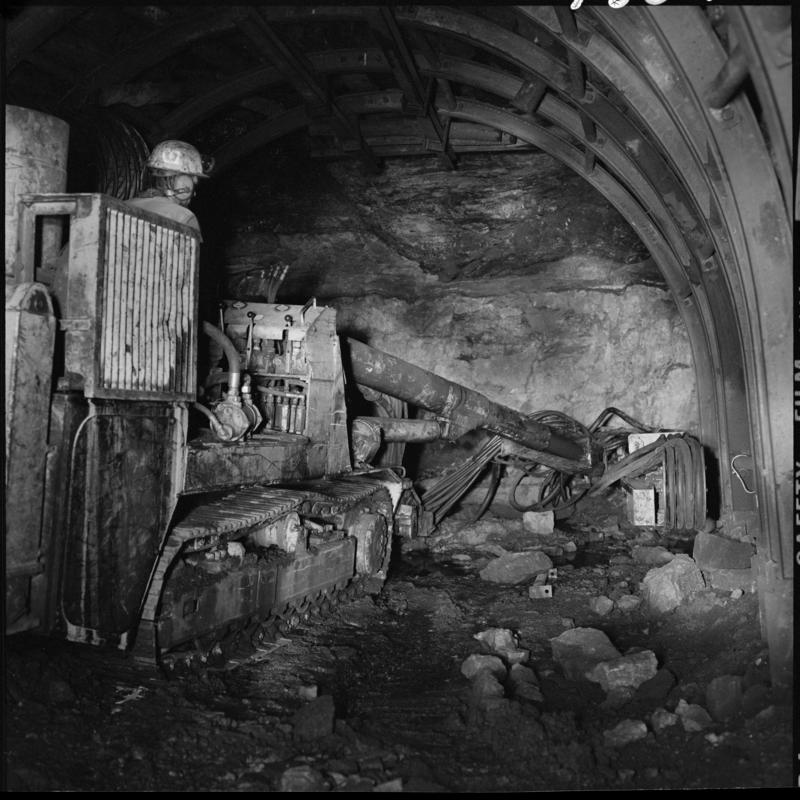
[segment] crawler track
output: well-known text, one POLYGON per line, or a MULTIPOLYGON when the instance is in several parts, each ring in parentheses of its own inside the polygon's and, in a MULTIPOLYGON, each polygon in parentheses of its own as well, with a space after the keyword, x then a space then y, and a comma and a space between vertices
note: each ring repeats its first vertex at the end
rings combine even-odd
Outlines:
POLYGON ((348 478, 282 487, 251 487, 194 509, 170 533, 153 570, 133 651, 135 660, 171 672, 199 667, 228 668, 252 657, 265 642, 359 594, 381 589, 388 565, 392 527, 392 504, 388 493, 377 480, 348 478), (298 530, 296 546, 292 553, 264 540, 276 531, 298 530))

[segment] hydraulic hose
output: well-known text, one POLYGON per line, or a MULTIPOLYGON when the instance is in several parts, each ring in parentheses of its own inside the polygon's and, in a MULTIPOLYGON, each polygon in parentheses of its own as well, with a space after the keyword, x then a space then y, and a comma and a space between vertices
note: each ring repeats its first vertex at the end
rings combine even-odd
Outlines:
POLYGON ((500 482, 502 474, 502 464, 496 461, 492 462, 492 470, 490 483, 483 501, 482 502, 472 520, 472 523, 479 521, 491 505, 500 482))
MULTIPOLYGON (((499 455, 501 447, 502 438, 498 434, 488 441, 478 453, 462 465, 454 472, 447 475, 424 494, 422 500, 425 509, 434 513, 434 517, 437 521, 448 512, 465 493, 481 474, 487 465, 499 455)), ((490 490, 492 497, 494 492, 490 490)))
MULTIPOLYGON (((502 436, 496 435, 475 455, 453 472, 447 475, 425 493, 422 499, 424 507, 433 513, 436 521, 446 514, 474 483, 489 463, 494 462, 489 489, 475 517, 475 522, 483 515, 491 503, 499 483, 503 463, 517 466, 522 471, 509 491, 509 504, 519 512, 549 509, 558 512, 570 507, 588 494, 596 494, 620 478, 649 468, 658 457, 654 452, 660 448, 656 443, 640 450, 608 468, 602 477, 591 486, 570 496, 570 483, 574 477, 571 473, 556 469, 518 455, 508 459, 500 456, 502 436), (527 505, 517 502, 516 493, 522 480, 530 475, 542 478, 537 500, 527 505)), ((578 421, 559 411, 539 411, 528 416, 533 424, 544 426, 573 441, 587 441, 602 449, 604 461, 620 446, 627 442, 628 431, 600 430, 612 416, 618 416, 636 430, 643 432, 654 432, 653 428, 647 426, 614 407, 607 407, 588 428, 578 421)))
POLYGON ((203 331, 222 347, 228 362, 228 369, 229 377, 228 382, 229 390, 229 394, 238 395, 241 381, 241 374, 240 357, 238 352, 233 344, 230 340, 220 329, 206 321, 203 321, 203 331))
POLYGON ((590 432, 594 433, 612 417, 617 416, 626 422, 634 428, 641 432, 653 432, 654 428, 647 426, 618 409, 614 407, 607 407, 588 428, 590 432))
MULTIPOLYGON (((548 508, 559 511, 576 503, 584 493, 568 498, 568 485, 572 478, 571 474, 542 465, 533 461, 527 461, 518 466, 523 470, 509 491, 509 504, 519 512, 544 510, 548 508), (539 490, 538 500, 527 505, 519 503, 516 498, 516 491, 520 483, 526 476, 530 476, 540 469, 543 480, 539 490)), ((560 411, 545 410, 531 414, 530 418, 553 429, 566 432, 569 436, 589 441, 592 437, 591 431, 578 421, 560 411)), ((598 418, 595 424, 599 424, 602 418, 598 418)), ((605 413, 615 409, 607 409, 605 413)))
MULTIPOLYGON (((620 478, 620 465, 614 465, 596 484, 572 497, 568 497, 568 489, 572 476, 567 473, 549 468, 542 473, 543 478, 537 502, 525 506, 516 501, 516 490, 526 475, 530 475, 542 465, 534 463, 523 466, 523 471, 510 490, 509 502, 517 511, 542 510, 552 506, 554 511, 561 511, 573 505, 588 493, 595 494, 620 478)), ((537 421, 555 429, 563 429, 574 436, 578 435, 588 437, 595 447, 602 449, 604 461, 620 446, 627 442, 628 431, 605 431, 599 430, 615 415, 640 432, 654 432, 654 428, 647 426, 615 407, 608 407, 587 427, 558 411, 541 411, 530 416, 537 421)), ((637 469, 643 462, 640 456, 620 463, 623 470, 637 469)), ((630 470, 623 474, 631 474, 630 470)))

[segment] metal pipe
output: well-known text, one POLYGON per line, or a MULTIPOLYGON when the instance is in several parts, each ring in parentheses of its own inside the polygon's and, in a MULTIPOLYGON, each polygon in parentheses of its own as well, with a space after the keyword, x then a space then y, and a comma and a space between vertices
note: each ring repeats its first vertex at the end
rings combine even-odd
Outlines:
POLYGON ((442 438, 442 431, 439 422, 435 420, 422 420, 399 418, 358 416, 353 422, 363 421, 381 428, 383 441, 390 442, 426 442, 435 441, 442 438))
POLYGON ((483 428, 530 448, 549 453, 573 461, 585 461, 585 454, 581 445, 528 418, 520 412, 494 402, 477 392, 355 340, 347 339, 354 379, 358 383, 385 393, 448 418, 451 423, 452 439, 475 428, 483 428))
POLYGON ((228 394, 238 395, 241 379, 241 370, 239 354, 232 342, 220 329, 205 320, 202 324, 204 332, 218 343, 223 349, 226 355, 228 362, 228 371, 229 375, 228 384, 229 387, 228 394))

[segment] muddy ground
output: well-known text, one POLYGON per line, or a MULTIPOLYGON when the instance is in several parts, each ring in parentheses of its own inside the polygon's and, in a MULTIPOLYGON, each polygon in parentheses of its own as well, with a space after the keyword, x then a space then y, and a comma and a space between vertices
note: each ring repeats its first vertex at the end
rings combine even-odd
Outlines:
POLYGON ((255 660, 232 669, 168 679, 133 665, 124 655, 20 635, 6 639, 5 775, 7 791, 196 791, 200 792, 327 791, 489 792, 553 790, 790 787, 793 779, 792 705, 788 691, 770 686, 768 654, 759 632, 757 595, 704 588, 670 613, 654 614, 645 607, 601 613, 593 599, 636 594, 648 567, 628 558, 632 547, 643 542, 691 552, 691 541, 668 540, 652 530, 621 530, 611 516, 559 526, 558 537, 576 543, 574 553, 546 544, 558 572, 549 580, 552 597, 530 598, 532 579, 510 586, 481 579, 479 571, 500 553, 530 548, 531 540, 517 520, 488 516, 472 526, 455 514, 431 537, 397 548, 388 580, 380 596, 363 596, 260 647, 255 660), (658 659, 658 673, 622 705, 610 703, 599 683, 566 677, 550 642, 571 627, 602 630, 621 653, 650 649, 658 659), (491 628, 512 630, 539 684, 529 695, 488 696, 461 672, 468 655, 490 652, 474 635, 491 628), (681 703, 704 706, 709 682, 721 675, 740 676, 747 702, 723 722, 712 720, 687 728, 681 720, 654 731, 653 711, 674 712, 681 703), (641 737, 624 745, 607 734, 625 719, 645 724, 641 737))

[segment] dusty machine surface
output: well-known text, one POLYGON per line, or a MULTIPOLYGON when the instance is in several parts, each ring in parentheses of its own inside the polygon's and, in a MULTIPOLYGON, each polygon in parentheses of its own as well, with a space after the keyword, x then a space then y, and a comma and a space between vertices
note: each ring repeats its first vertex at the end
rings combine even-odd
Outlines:
MULTIPOLYGON (((29 194, 20 198, 18 258, 7 305, 6 381, 7 633, 27 630, 130 651, 137 660, 167 668, 227 660, 313 613, 359 591, 379 591, 386 577, 394 537, 426 536, 490 460, 521 465, 532 475, 543 470, 560 486, 543 501, 558 502, 574 477, 576 493, 601 488, 626 475, 680 463, 680 451, 660 439, 636 452, 634 466, 608 462, 619 442, 604 436, 600 418, 593 429, 561 424, 552 414, 526 415, 493 402, 482 395, 359 342, 338 340, 335 311, 309 300, 304 306, 224 300, 216 323, 198 320, 198 238, 190 229, 101 194, 29 194), (456 437, 479 427, 495 435, 471 465, 420 499, 401 465, 403 443, 456 437), (349 415, 346 398, 346 374, 379 409, 375 416, 349 415), (64 228, 63 247, 41 235, 60 220, 64 228), (428 412, 410 420, 406 403, 428 412), (199 358, 201 340, 209 356, 199 358)), ((670 518, 689 528, 702 520, 704 505, 672 505, 670 518)), ((686 456, 685 481, 702 474, 702 451, 678 438, 686 456)))
POLYGON ((270 627, 331 601, 349 587, 379 588, 386 574, 393 534, 417 535, 421 507, 406 478, 391 469, 352 469, 335 313, 325 308, 280 306, 259 310, 254 336, 273 352, 260 360, 248 350, 253 371, 240 371, 238 352, 218 327, 197 322, 198 240, 192 231, 103 195, 27 195, 21 201, 17 284, 8 305, 7 416, 11 430, 7 443, 8 551, 7 631, 33 630, 131 650, 137 658, 162 664, 221 656, 243 636, 256 641, 270 627), (228 361, 223 396, 205 404, 197 403, 198 337, 205 333, 221 344, 228 361), (68 220, 67 245, 54 255, 37 236, 42 218, 68 220))

